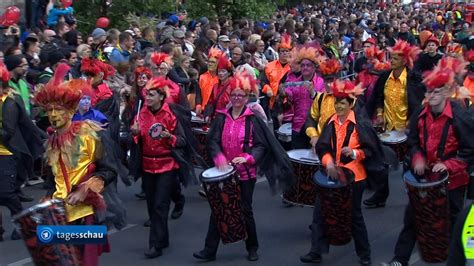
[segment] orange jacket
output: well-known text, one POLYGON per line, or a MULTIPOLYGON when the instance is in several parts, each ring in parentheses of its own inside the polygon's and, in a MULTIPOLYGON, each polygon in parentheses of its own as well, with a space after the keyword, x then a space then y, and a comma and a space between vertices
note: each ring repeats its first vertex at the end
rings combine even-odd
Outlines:
POLYGON ((343 142, 346 136, 347 128, 350 123, 356 124, 356 121, 354 111, 351 111, 347 119, 341 125, 338 119, 336 114, 332 116, 328 123, 334 123, 334 127, 336 134, 337 142, 335 163, 334 159, 330 153, 323 154, 322 159, 322 164, 325 168, 331 161, 337 166, 342 166, 352 170, 355 176, 355 182, 360 181, 366 179, 367 175, 363 163, 364 158, 365 160, 365 154, 361 147, 359 140, 359 134, 355 128, 350 138, 348 146, 355 152, 355 159, 348 163, 344 164, 340 161, 341 157, 341 153, 343 142))
POLYGON ((217 83, 218 85, 218 76, 213 74, 208 71, 199 76, 199 84, 201 95, 200 100, 201 98, 201 101, 197 101, 195 105, 201 105, 201 108, 204 110, 209 100, 213 88, 217 83))
POLYGON ((278 92, 280 81, 285 74, 290 70, 290 66, 291 65, 287 64, 284 66, 281 64, 279 60, 274 60, 266 65, 264 71, 264 73, 267 79, 268 83, 264 80, 264 85, 261 92, 266 93, 270 90, 274 93, 270 100, 270 107, 273 107, 274 102, 278 92))

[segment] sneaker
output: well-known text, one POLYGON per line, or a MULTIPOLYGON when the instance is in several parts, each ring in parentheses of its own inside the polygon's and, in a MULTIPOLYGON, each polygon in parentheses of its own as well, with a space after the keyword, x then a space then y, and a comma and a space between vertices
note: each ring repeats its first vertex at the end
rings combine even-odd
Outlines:
POLYGON ((371 258, 367 256, 366 257, 362 257, 359 259, 359 263, 363 266, 367 266, 371 265, 372 261, 371 263, 371 258))
POLYGON ((304 263, 320 263, 322 260, 322 258, 320 254, 309 252, 309 253, 305 255, 300 257, 300 261, 304 263))
POLYGON ((201 188, 198 192, 199 195, 204 198, 207 198, 206 192, 202 189, 201 188))
POLYGON ((380 265, 385 266, 408 266, 408 264, 407 263, 403 263, 395 259, 393 259, 393 260, 387 263, 383 263, 380 265))
POLYGON ((158 257, 162 255, 162 250, 154 247, 151 248, 145 252, 144 253, 145 257, 150 259, 158 257))
POLYGON ((255 250, 251 250, 248 252, 247 259, 249 261, 256 261, 260 258, 259 257, 256 251, 255 250))
POLYGON ((44 181, 41 177, 37 176, 35 177, 34 177, 30 179, 26 182, 26 185, 31 186, 33 186, 39 184, 44 183, 44 181))

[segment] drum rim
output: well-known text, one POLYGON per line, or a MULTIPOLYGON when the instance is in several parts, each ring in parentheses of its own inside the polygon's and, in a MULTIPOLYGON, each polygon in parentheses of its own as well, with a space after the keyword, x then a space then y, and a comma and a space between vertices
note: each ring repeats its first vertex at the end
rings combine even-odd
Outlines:
POLYGON ((63 205, 64 203, 64 201, 60 199, 52 199, 39 203, 28 208, 13 216, 12 219, 13 222, 17 221, 19 218, 23 217, 27 214, 32 212, 38 209, 42 209, 48 207, 49 207, 55 204, 63 205))
POLYGON ((277 134, 281 134, 282 135, 289 136, 287 135, 291 136, 292 132, 292 123, 284 123, 276 130, 277 132, 277 134), (280 129, 286 125, 289 124, 290 126, 290 131, 289 133, 280 131, 280 129))
MULTIPOLYGON (((334 189, 338 189, 346 187, 352 185, 354 182, 355 184, 355 179, 352 180, 346 184, 343 184, 339 182, 333 185, 328 186, 328 185, 321 184, 317 181, 316 174, 324 170, 322 169, 320 169, 314 173, 313 176, 313 181, 315 185, 323 188, 334 189)), ((351 171, 350 169, 345 167, 340 167, 351 171)), ((337 165, 336 167, 338 167, 337 165)))
MULTIPOLYGON (((387 132, 383 132, 379 134, 378 135, 378 136, 381 142, 382 142, 386 144, 399 144, 404 142, 407 141, 408 137, 406 134, 407 133, 404 133, 404 137, 400 140, 394 141, 386 141, 382 140, 381 136, 384 134, 388 133, 387 132)), ((395 131, 393 130, 391 131, 387 131, 390 132, 395 131)))
POLYGON ((321 165, 321 160, 320 162, 319 156, 315 155, 317 156, 317 161, 314 162, 316 163, 311 163, 311 161, 307 160, 303 160, 301 161, 297 159, 293 158, 289 156, 289 152, 294 151, 302 150, 303 151, 309 151, 312 149, 295 149, 287 151, 287 154, 290 160, 290 161, 300 163, 306 165, 321 165))
POLYGON ((441 180, 430 182, 421 183, 419 182, 415 183, 410 180, 409 181, 406 177, 406 173, 409 172, 414 176, 414 174, 409 171, 405 171, 403 174, 403 179, 405 183, 411 185, 411 186, 420 188, 431 187, 444 183, 445 181, 449 179, 449 174, 450 173, 446 172, 446 176, 441 179, 441 180))
POLYGON ((197 127, 193 127, 191 128, 192 132, 201 133, 207 134, 208 132, 208 130, 206 131, 201 128, 197 127))
POLYGON ((203 178, 204 171, 205 172, 210 169, 216 168, 217 167, 213 167, 205 170, 200 174, 199 179, 204 183, 212 183, 221 181, 229 177, 230 176, 234 175, 236 173, 236 169, 237 168, 233 167, 232 171, 228 172, 228 173, 217 176, 212 178, 213 179, 203 178))

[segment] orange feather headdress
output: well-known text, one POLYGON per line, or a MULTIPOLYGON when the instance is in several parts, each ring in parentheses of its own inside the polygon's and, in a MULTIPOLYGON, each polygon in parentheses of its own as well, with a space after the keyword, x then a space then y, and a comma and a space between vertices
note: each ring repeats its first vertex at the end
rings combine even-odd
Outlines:
POLYGON ((223 69, 225 69, 231 73, 232 73, 233 69, 233 65, 232 64, 227 56, 228 55, 222 54, 219 58, 218 60, 217 67, 218 70, 223 69))
POLYGON ((140 66, 141 67, 137 67, 134 72, 135 76, 135 80, 136 79, 140 76, 144 74, 145 75, 150 79, 153 76, 152 71, 152 70, 146 67, 140 66))
POLYGON ((334 97, 339 98, 344 98, 349 97, 355 99, 358 95, 363 95, 364 91, 364 90, 361 83, 356 86, 352 81, 348 80, 342 80, 336 79, 331 85, 331 89, 334 96, 334 97))
POLYGON ((306 45, 304 46, 296 47, 292 50, 291 55, 291 60, 295 63, 299 64, 304 59, 310 60, 311 61, 318 66, 323 62, 327 60, 327 58, 324 54, 324 53, 319 46, 315 45, 306 45))
POLYGON ((236 89, 240 89, 246 92, 247 93, 254 93, 258 94, 258 88, 256 79, 255 79, 246 71, 239 71, 234 74, 234 75, 231 81, 231 91, 232 91, 236 89))
POLYGON ((409 68, 413 68, 414 62, 417 58, 419 54, 421 51, 421 49, 414 45, 411 45, 407 42, 402 40, 398 40, 393 47, 387 49, 392 53, 394 54, 398 54, 402 56, 404 64, 409 68))
POLYGON ((170 69, 173 65, 173 61, 172 58, 168 54, 159 52, 153 52, 151 56, 151 61, 158 66, 162 64, 163 62, 167 64, 169 67, 170 69))
POLYGON ((80 79, 74 79, 64 83, 64 77, 70 68, 67 64, 61 62, 56 70, 53 78, 45 85, 39 85, 38 90, 34 98, 35 103, 44 109, 47 110, 54 106, 63 108, 67 110, 76 110, 80 100, 84 94, 89 94, 90 85, 87 81, 80 79))
POLYGON ((278 49, 284 49, 291 50, 293 48, 292 43, 291 37, 290 35, 285 33, 286 34, 283 34, 280 42, 278 46, 278 49))
POLYGON ((327 77, 337 75, 335 74, 339 73, 342 68, 341 64, 340 64, 339 60, 332 58, 334 59, 329 59, 325 61, 322 62, 319 67, 320 71, 322 75, 327 77))
POLYGON ((219 49, 212 47, 209 51, 208 56, 209 60, 211 58, 219 59, 222 56, 223 52, 219 49))
POLYGON ((169 80, 165 78, 160 76, 161 77, 154 77, 148 81, 145 87, 146 90, 155 90, 167 96, 169 95, 169 90, 170 82, 169 80))

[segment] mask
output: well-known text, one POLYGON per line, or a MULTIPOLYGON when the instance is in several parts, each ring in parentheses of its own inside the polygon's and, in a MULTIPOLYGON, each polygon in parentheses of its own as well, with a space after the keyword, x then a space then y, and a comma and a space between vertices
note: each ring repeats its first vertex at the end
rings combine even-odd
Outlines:
POLYGON ((80 100, 79 105, 80 110, 85 111, 89 111, 89 110, 91 107, 91 98, 87 96, 85 96, 80 100))

